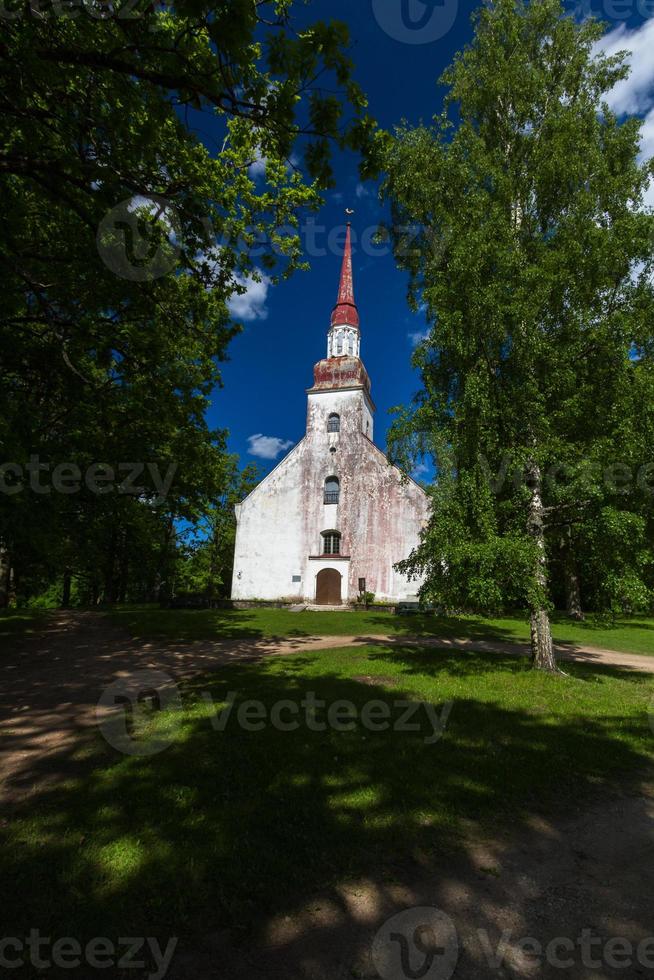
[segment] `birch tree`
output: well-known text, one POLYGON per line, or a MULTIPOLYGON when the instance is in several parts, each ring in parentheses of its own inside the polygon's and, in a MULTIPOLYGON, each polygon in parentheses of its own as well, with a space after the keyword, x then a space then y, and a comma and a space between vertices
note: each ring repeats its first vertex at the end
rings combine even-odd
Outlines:
POLYGON ((595 53, 604 28, 594 20, 576 23, 556 0, 529 3, 500 0, 477 13, 473 40, 440 79, 446 90, 443 110, 430 126, 404 127, 380 140, 385 196, 392 208, 391 232, 398 262, 410 275, 409 303, 425 308, 431 330, 413 357, 423 383, 414 403, 398 415, 390 441, 396 457, 406 463, 422 452, 432 453, 438 466, 431 519, 419 547, 403 566, 406 571, 427 575, 422 595, 447 606, 487 612, 518 605, 530 609, 533 666, 557 671, 550 626, 553 585, 552 552, 563 539, 579 546, 574 562, 593 579, 596 606, 632 609, 652 601, 651 490, 641 473, 652 457, 653 366, 652 217, 642 200, 653 170, 651 161, 639 165, 640 119, 618 120, 605 103, 606 94, 628 71, 622 56, 608 58, 595 53), (625 460, 632 477, 617 490, 608 473, 625 460), (615 546, 597 547, 603 537, 615 546))

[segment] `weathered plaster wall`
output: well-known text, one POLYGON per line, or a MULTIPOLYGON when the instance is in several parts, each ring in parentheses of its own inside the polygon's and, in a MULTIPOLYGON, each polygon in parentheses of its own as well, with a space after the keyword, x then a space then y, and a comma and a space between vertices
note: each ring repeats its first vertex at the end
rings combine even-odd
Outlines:
POLYGON ((313 602, 317 572, 332 566, 342 573, 342 601, 353 600, 358 592, 358 579, 365 576, 368 588, 380 599, 396 600, 415 594, 420 583, 409 583, 393 569, 393 564, 408 555, 417 542, 419 530, 427 518, 427 497, 413 481, 403 481, 399 470, 389 466, 383 453, 371 443, 373 407, 365 387, 342 390, 312 389, 308 394, 307 435, 238 508, 238 524, 232 597, 236 599, 293 597, 313 602), (341 531, 341 558, 321 557, 321 532, 332 529, 341 531), (338 505, 323 504, 324 480, 333 474, 340 479, 340 500, 338 505), (334 411, 341 416, 340 433, 327 433, 327 418, 334 411), (299 574, 303 581, 294 583, 291 579, 299 574))
POLYGON ((237 508, 237 527, 232 595, 233 599, 273 599, 291 597, 302 599, 304 595, 304 581, 293 583, 293 576, 303 576, 306 558, 303 535, 300 530, 304 503, 302 498, 301 475, 307 449, 303 439, 237 508))

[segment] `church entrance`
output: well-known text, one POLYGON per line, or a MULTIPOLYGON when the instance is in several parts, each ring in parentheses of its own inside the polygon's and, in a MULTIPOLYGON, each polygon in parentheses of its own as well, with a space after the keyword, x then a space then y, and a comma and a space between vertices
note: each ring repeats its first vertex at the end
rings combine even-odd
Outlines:
POLYGON ((341 604, 341 574, 335 569, 328 568, 320 571, 317 576, 316 583, 316 604, 331 605, 336 605, 341 604))

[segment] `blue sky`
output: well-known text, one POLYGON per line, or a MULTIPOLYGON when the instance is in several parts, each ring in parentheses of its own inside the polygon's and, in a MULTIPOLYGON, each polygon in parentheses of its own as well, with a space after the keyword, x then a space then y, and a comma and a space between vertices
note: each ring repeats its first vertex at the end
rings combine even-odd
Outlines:
MULTIPOLYGON (((362 357, 370 375, 376 407, 375 442, 384 449, 392 406, 409 402, 420 383, 410 364, 412 346, 427 328, 423 316, 411 314, 406 303, 406 277, 397 270, 389 251, 362 246, 360 236, 369 236, 382 215, 375 185, 359 183, 355 156, 340 153, 334 160, 337 188, 314 219, 313 236, 319 253, 309 258, 311 269, 276 287, 258 284, 234 303, 234 314, 245 322, 245 331, 230 344, 230 360, 222 366, 224 388, 215 392, 208 419, 211 426, 230 429, 229 447, 246 463, 256 461, 265 474, 304 433, 307 388, 311 385, 313 363, 325 356, 326 334, 337 291, 346 206, 354 208, 353 264, 355 293, 361 318, 362 357)), ((442 93, 436 81, 457 50, 471 38, 470 16, 476 4, 446 0, 314 0, 301 14, 309 19, 341 19, 350 25, 357 79, 369 97, 371 114, 387 129, 405 118, 410 122, 427 121, 440 109, 442 93)), ((614 94, 617 110, 642 115, 646 122, 643 152, 654 156, 654 19, 644 21, 646 0, 582 0, 575 8, 580 17, 591 10, 609 22, 608 47, 633 49, 633 78, 614 94)))

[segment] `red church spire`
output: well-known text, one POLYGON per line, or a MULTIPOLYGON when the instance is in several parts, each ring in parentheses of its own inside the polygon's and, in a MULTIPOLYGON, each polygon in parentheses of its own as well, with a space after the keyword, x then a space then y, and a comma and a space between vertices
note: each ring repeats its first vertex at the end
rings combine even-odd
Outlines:
POLYGON ((332 327, 346 325, 359 328, 359 317, 354 298, 351 247, 351 223, 348 221, 337 303, 332 313, 331 322, 332 327))

